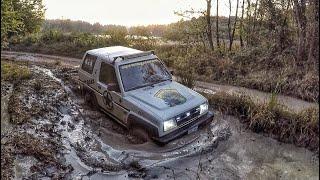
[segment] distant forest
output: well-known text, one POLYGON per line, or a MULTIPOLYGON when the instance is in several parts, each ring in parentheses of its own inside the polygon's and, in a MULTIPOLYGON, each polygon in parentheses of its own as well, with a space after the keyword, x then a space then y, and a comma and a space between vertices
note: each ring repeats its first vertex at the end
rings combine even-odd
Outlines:
MULTIPOLYGON (((105 34, 111 29, 126 29, 127 33, 131 35, 139 35, 160 37, 164 37, 170 40, 180 40, 179 36, 177 36, 179 29, 179 27, 183 26, 187 26, 191 24, 191 22, 196 21, 201 21, 200 18, 194 18, 190 20, 180 20, 179 22, 173 23, 166 25, 159 25, 157 24, 153 25, 141 26, 137 26, 127 27, 119 25, 104 25, 97 23, 92 24, 88 22, 78 20, 74 21, 69 19, 46 19, 42 26, 42 31, 57 30, 66 33, 79 32, 83 33, 100 34, 105 34)), ((221 34, 227 38, 228 24, 228 17, 221 17, 220 15, 219 20, 221 34)), ((216 17, 213 15, 212 20, 213 24, 216 20, 216 17)), ((234 22, 234 17, 231 17, 231 22, 234 22)))
POLYGON ((44 31, 54 29, 59 30, 66 33, 75 32, 89 33, 98 34, 105 34, 108 29, 115 28, 125 28, 129 31, 128 32, 132 31, 133 32, 135 28, 143 28, 148 31, 148 32, 154 36, 161 37, 163 36, 166 29, 166 25, 156 25, 140 26, 130 27, 126 28, 125 26, 117 25, 102 25, 99 23, 90 24, 90 23, 83 21, 75 21, 68 19, 66 20, 56 19, 54 20, 45 20, 43 27, 42 27, 44 31))

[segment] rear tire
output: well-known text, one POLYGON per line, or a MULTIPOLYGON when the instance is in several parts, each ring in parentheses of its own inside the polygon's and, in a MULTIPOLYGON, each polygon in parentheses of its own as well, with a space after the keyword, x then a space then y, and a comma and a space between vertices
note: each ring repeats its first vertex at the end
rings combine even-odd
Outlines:
POLYGON ((94 94, 95 93, 91 93, 87 91, 84 93, 84 99, 86 104, 87 104, 93 108, 97 108, 98 106, 96 98, 94 94))
POLYGON ((155 143, 156 144, 161 147, 165 146, 167 143, 164 142, 154 141, 155 143))

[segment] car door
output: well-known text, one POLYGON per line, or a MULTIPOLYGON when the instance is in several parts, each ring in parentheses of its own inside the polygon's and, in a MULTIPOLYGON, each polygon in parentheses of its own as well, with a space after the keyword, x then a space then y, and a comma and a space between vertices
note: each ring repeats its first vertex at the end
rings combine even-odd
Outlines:
POLYGON ((100 63, 100 67, 97 84, 97 88, 99 92, 100 96, 98 102, 102 108, 114 116, 122 123, 126 126, 126 118, 129 111, 121 105, 122 101, 121 93, 120 91, 119 84, 116 77, 115 70, 113 66, 105 62, 101 61, 100 63), (111 85, 113 87, 111 91, 110 89, 111 85))

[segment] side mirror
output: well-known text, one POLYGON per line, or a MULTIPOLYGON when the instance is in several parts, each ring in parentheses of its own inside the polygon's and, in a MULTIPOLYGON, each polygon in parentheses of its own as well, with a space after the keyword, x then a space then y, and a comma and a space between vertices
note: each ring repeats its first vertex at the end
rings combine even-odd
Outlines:
POLYGON ((121 92, 120 91, 118 84, 113 83, 109 83, 111 84, 108 84, 107 89, 109 91, 121 92))
POLYGON ((171 75, 174 75, 174 70, 171 70, 169 71, 171 75))

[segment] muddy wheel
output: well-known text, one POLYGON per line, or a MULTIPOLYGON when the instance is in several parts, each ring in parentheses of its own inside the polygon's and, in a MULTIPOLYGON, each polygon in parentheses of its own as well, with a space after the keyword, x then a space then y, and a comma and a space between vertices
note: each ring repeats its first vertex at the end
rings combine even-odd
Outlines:
POLYGON ((137 143, 141 144, 144 143, 145 143, 151 140, 148 133, 143 128, 139 127, 132 127, 131 129, 130 127, 129 133, 132 137, 133 136, 137 138, 137 143))
POLYGON ((87 104, 92 107, 95 108, 97 108, 97 102, 96 98, 93 93, 85 92, 84 99, 86 103, 87 104))
POLYGON ((167 143, 164 142, 154 141, 155 143, 156 144, 161 147, 165 146, 167 143))

